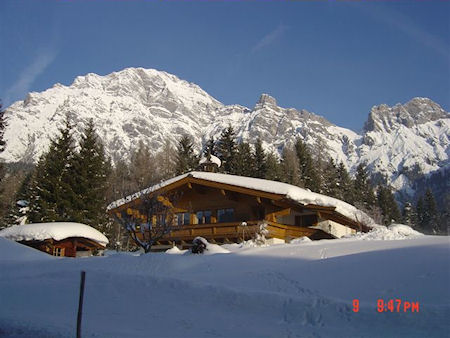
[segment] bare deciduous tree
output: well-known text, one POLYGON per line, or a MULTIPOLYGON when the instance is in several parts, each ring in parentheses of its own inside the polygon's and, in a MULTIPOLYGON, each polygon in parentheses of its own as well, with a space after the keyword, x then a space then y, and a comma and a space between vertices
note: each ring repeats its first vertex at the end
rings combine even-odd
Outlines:
POLYGON ((173 204, 177 197, 176 195, 168 196, 163 195, 151 196, 147 193, 143 193, 140 198, 140 204, 134 209, 129 208, 124 214, 119 217, 116 214, 116 219, 126 230, 137 246, 141 247, 146 253, 150 252, 151 248, 166 235, 176 226, 175 213, 176 209, 173 204))

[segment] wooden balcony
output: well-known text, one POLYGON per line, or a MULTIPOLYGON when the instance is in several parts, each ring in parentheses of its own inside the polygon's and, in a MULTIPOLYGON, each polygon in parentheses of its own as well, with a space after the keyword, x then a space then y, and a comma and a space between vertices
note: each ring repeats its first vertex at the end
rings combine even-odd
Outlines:
MULTIPOLYGON (((236 243, 253 238, 258 231, 262 221, 254 220, 256 221, 246 221, 247 225, 243 227, 242 222, 215 223, 207 224, 192 224, 174 227, 172 231, 166 235, 157 243, 162 249, 167 246, 178 245, 185 247, 190 247, 193 239, 198 236, 205 237, 209 242, 222 244, 225 243, 236 243)), ((305 236, 319 238, 329 238, 321 230, 289 225, 280 224, 275 222, 265 221, 267 223, 266 230, 268 231, 267 238, 278 238, 288 241, 294 238, 305 236)), ((139 231, 138 236, 142 236, 139 231)))

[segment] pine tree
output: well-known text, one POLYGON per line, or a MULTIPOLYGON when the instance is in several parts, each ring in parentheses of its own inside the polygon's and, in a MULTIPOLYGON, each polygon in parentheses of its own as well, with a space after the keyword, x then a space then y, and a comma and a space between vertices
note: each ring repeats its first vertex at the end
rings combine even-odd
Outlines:
POLYGON ((236 159, 237 147, 235 139, 236 138, 234 128, 230 125, 223 130, 219 139, 216 145, 217 154, 221 160, 222 164, 220 168, 224 173, 233 174, 236 172, 236 159))
POLYGON ((417 217, 416 228, 420 231, 424 231, 425 227, 424 217, 425 209, 423 197, 421 197, 423 196, 419 197, 417 202, 416 205, 416 213, 417 217))
POLYGON ((266 161, 266 174, 265 178, 269 180, 280 181, 282 181, 282 177, 281 166, 277 157, 274 153, 271 152, 267 154, 266 161))
POLYGON ((20 184, 19 188, 16 192, 14 196, 12 205, 10 205, 8 212, 5 218, 5 223, 9 225, 18 224, 24 224, 28 221, 26 215, 29 207, 30 195, 31 182, 35 171, 30 171, 24 178, 20 184))
POLYGON ((300 182, 300 167, 298 158, 296 154, 295 150, 287 146, 283 148, 281 164, 282 172, 282 181, 294 185, 303 186, 303 182, 300 182))
POLYGON ((338 174, 338 184, 339 188, 337 197, 342 200, 346 201, 347 203, 354 204, 353 182, 343 162, 341 161, 339 165, 337 170, 338 174))
POLYGON ((392 223, 392 221, 400 221, 401 218, 399 209, 392 192, 388 186, 380 185, 377 190, 377 203, 382 212, 383 218, 383 222, 386 226, 392 223))
POLYGON ((77 197, 73 189, 73 185, 76 180, 74 177, 73 169, 74 143, 72 135, 72 126, 67 118, 66 118, 64 127, 59 129, 60 134, 56 139, 52 140, 49 151, 41 157, 37 166, 37 172, 32 184, 30 206, 28 217, 31 222, 71 221, 77 197))
POLYGON ((415 226, 416 228, 417 220, 417 216, 415 211, 411 203, 410 202, 406 202, 403 208, 402 217, 402 222, 407 225, 414 228, 415 226))
POLYGON ((360 163, 357 168, 354 183, 354 193, 355 199, 354 197, 355 204, 357 204, 365 210, 370 211, 375 204, 375 197, 372 186, 368 171, 365 163, 360 163))
POLYGON ((300 138, 297 138, 295 145, 295 151, 299 162, 300 180, 303 186, 313 191, 319 192, 321 185, 320 177, 314 167, 314 163, 310 151, 300 138))
POLYGON ((340 193, 339 176, 339 172, 337 167, 334 161, 331 157, 327 163, 326 163, 324 168, 323 175, 322 193, 329 196, 333 197, 338 198, 340 197, 340 193))
POLYGON ((252 156, 251 149, 249 144, 245 142, 241 142, 237 148, 237 152, 235 156, 235 174, 238 175, 250 177, 254 177, 254 160, 252 156))
POLYGON ((264 178, 266 175, 267 168, 266 163, 266 155, 264 150, 262 146, 261 138, 257 138, 256 142, 254 146, 253 158, 254 168, 254 172, 253 177, 260 178, 264 178))
POLYGON ((190 171, 195 170, 198 166, 199 162, 199 158, 194 152, 194 146, 191 137, 184 135, 180 140, 178 144, 176 156, 176 168, 175 170, 177 175, 183 174, 190 171))
POLYGON ((424 200, 424 210, 422 220, 423 224, 423 228, 425 232, 435 234, 439 233, 440 229, 440 221, 436 203, 434 196, 431 190, 427 189, 425 193, 424 200))
POLYGON ((209 155, 212 155, 216 156, 216 146, 214 138, 215 137, 211 137, 206 143, 203 150, 203 156, 206 157, 209 155))
POLYGON ((94 123, 91 119, 85 128, 79 144, 80 148, 79 152, 75 153, 72 159, 73 173, 72 177, 73 181, 71 185, 76 197, 72 209, 71 220, 89 225, 107 234, 110 222, 106 213, 106 192, 108 188, 108 180, 111 173, 111 166, 108 158, 106 158, 103 145, 96 134, 94 123))

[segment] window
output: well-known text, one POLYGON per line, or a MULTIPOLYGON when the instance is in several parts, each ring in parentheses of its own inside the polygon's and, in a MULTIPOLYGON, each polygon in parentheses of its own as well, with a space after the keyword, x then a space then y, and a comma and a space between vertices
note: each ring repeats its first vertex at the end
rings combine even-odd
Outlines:
POLYGON ((53 250, 53 255, 56 256, 64 256, 64 248, 56 247, 54 247, 53 250))
POLYGON ((295 216, 295 225, 300 226, 308 227, 309 226, 313 226, 318 221, 317 216, 318 215, 306 215, 302 216, 295 216))
POLYGON ((178 213, 176 214, 177 220, 176 222, 178 226, 185 225, 191 224, 190 223, 190 213, 178 213))
POLYGON ((211 218, 212 212, 209 210, 205 210, 203 211, 198 211, 196 214, 198 224, 207 224, 211 223, 211 218))
POLYGON ((226 209, 218 209, 217 212, 217 218, 219 223, 224 222, 230 222, 234 220, 234 209, 230 208, 226 209))

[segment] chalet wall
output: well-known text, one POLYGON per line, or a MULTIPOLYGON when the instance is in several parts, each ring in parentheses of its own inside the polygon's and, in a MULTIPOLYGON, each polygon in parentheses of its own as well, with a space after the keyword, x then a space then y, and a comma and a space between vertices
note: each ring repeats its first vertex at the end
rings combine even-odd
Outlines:
POLYGON ((263 220, 266 214, 281 209, 264 199, 257 199, 256 197, 234 192, 201 186, 192 184, 192 190, 186 187, 180 188, 181 198, 174 203, 175 207, 183 209, 187 212, 193 213, 204 210, 211 210, 214 218, 218 216, 214 213, 219 209, 225 209, 230 208, 234 209, 234 221, 263 220))
POLYGON ((347 235, 355 234, 356 230, 340 224, 336 222, 329 220, 324 220, 326 221, 319 222, 314 228, 320 229, 328 233, 329 233, 337 238, 340 238, 347 235))

